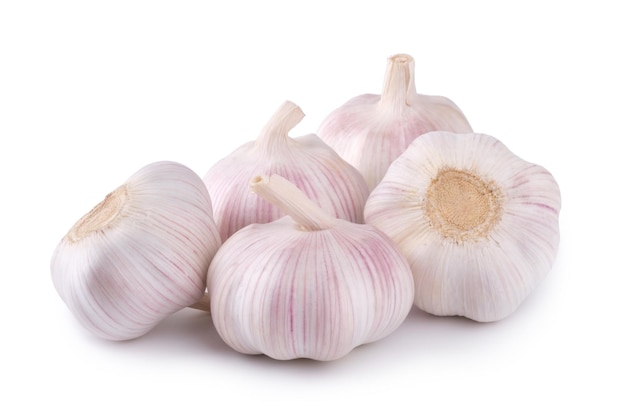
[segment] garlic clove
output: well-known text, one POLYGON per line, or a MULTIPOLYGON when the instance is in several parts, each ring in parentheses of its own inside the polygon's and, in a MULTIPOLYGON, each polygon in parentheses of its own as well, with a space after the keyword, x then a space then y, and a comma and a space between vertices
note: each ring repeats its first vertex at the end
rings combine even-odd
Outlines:
POLYGON ((115 341, 135 338, 144 334, 169 315, 200 300, 206 291, 206 274, 210 262, 221 242, 212 215, 211 201, 201 178, 187 167, 174 162, 163 161, 148 165, 138 171, 75 224, 57 246, 51 259, 51 276, 57 292, 82 325, 97 336, 115 341))
POLYGON ((214 216, 223 241, 243 227, 253 223, 267 223, 285 215, 283 211, 248 191, 248 180, 259 172, 278 174, 294 182, 306 195, 331 213, 340 218, 359 223, 363 222, 362 213, 369 191, 361 174, 314 134, 292 138, 287 133, 303 119, 305 113, 295 104, 286 100, 278 109, 261 132, 256 141, 246 143, 210 168, 203 179, 213 202, 214 216))
POLYGON ((384 338, 397 328, 407 316, 413 304, 413 278, 406 260, 388 237, 373 226, 352 223, 327 214, 292 183, 277 175, 256 177, 250 182, 253 192, 280 208, 289 215, 270 223, 249 225, 232 235, 220 248, 209 268, 207 283, 211 300, 211 313, 216 330, 228 346, 244 354, 263 354, 279 360, 306 358, 323 361, 333 360, 343 357, 357 346, 384 338))
POLYGON ((448 132, 431 132, 421 136, 392 164, 384 178, 371 194, 365 206, 365 221, 379 228, 397 244, 409 261, 415 280, 415 304, 421 309, 435 315, 458 315, 482 322, 499 320, 511 314, 548 273, 556 257, 559 241, 558 219, 561 203, 559 187, 551 174, 542 167, 522 160, 495 138, 482 134, 456 134, 448 132))
POLYGON ((429 131, 447 131, 463 133, 472 132, 472 128, 462 112, 452 101, 445 97, 424 95, 416 92, 414 77, 414 59, 408 54, 398 54, 389 57, 383 88, 381 95, 365 94, 353 98, 330 113, 322 122, 317 132, 321 139, 332 147, 341 157, 354 166, 362 173, 371 191, 380 181, 390 164, 404 151, 415 138, 429 131))

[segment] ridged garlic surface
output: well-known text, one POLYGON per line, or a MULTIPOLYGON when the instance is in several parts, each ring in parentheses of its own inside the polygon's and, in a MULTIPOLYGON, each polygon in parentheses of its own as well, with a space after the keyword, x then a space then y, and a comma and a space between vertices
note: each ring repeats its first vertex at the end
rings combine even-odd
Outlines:
POLYGON ((209 269, 207 282, 210 296, 212 318, 219 335, 232 349, 247 354, 262 354, 281 360, 304 358, 325 361, 341 358, 360 345, 382 339, 396 329, 408 315, 413 303, 413 279, 407 262, 389 238, 373 226, 353 223, 333 217, 323 211, 294 185, 279 175, 255 177, 250 183, 253 191, 273 204, 278 205, 289 215, 270 223, 249 225, 231 236, 220 248, 209 269))
POLYGON ((418 136, 431 131, 447 131, 463 133, 472 132, 472 128, 461 110, 448 98, 440 96, 431 96, 417 93, 414 78, 414 59, 408 54, 399 54, 389 57, 383 87, 381 94, 365 94, 354 97, 330 113, 322 122, 317 132, 321 139, 331 146, 344 159, 357 168, 363 175, 370 190, 380 182, 389 166, 418 136))
POLYGON ((261 172, 269 174, 278 174, 295 183, 306 195, 335 216, 357 223, 363 223, 362 213, 369 191, 361 174, 314 134, 291 138, 288 134, 304 117, 302 110, 294 103, 287 101, 281 105, 262 130, 256 141, 246 143, 212 166, 203 178, 213 203, 214 215, 223 242, 236 231, 252 223, 267 223, 285 215, 281 210, 250 192, 248 186, 249 179, 261 172))
POLYGON ((211 201, 201 178, 190 169, 176 162, 163 161, 149 164, 138 171, 77 222, 57 246, 51 259, 51 277, 57 292, 81 324, 96 336, 112 340, 124 340, 136 338, 146 333, 167 316, 200 300, 206 291, 206 275, 210 262, 221 243, 212 215, 211 201))
POLYGON ((458 315, 482 322, 495 321, 510 315, 549 272, 555 259, 559 243, 559 216, 561 201, 559 188, 553 176, 541 166, 527 162, 515 155, 499 140, 484 134, 457 134, 446 132, 431 132, 420 137, 391 165, 383 180, 372 192, 366 204, 365 213, 366 222, 380 228, 398 245, 410 263, 415 281, 415 304, 421 309, 435 315, 458 315))

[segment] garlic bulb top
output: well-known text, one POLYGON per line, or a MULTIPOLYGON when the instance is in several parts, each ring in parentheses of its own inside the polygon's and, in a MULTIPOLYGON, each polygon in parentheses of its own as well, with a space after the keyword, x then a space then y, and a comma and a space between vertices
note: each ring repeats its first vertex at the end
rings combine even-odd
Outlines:
POLYGON ((420 137, 391 165, 383 180, 372 192, 366 204, 365 213, 366 222, 378 227, 395 241, 410 262, 415 281, 415 304, 421 309, 436 315, 462 315, 477 321, 495 321, 510 315, 548 273, 556 257, 559 241, 558 220, 561 202, 559 187, 551 174, 540 166, 522 160, 495 138, 482 134, 456 134, 448 132, 431 132, 420 137))
POLYGON ((215 219, 223 241, 238 230, 249 224, 270 222, 285 215, 280 209, 249 192, 248 183, 250 178, 260 172, 271 174, 276 173, 295 183, 305 194, 331 213, 340 218, 359 223, 363 222, 362 213, 369 191, 361 174, 314 134, 294 138, 288 137, 288 132, 300 122, 304 116, 302 110, 292 102, 286 101, 280 107, 265 126, 256 141, 246 143, 213 166, 203 178, 213 203, 215 219))
POLYGON ((209 268, 207 284, 211 300, 211 313, 216 329, 225 342, 235 350, 248 354, 265 354, 276 359, 310 358, 317 360, 333 360, 344 356, 357 346, 381 339, 397 328, 406 317, 413 303, 413 279, 407 262, 389 238, 373 226, 353 223, 330 216, 309 199, 292 183, 277 175, 255 177, 250 183, 253 191, 268 201, 281 207, 289 215, 270 223, 249 225, 231 236, 221 247, 209 268))
POLYGON ((51 276, 57 292, 82 325, 97 336, 114 340, 130 339, 143 335, 168 315, 201 299, 205 292, 208 266, 221 242, 212 216, 211 201, 201 178, 187 167, 174 162, 163 161, 148 165, 139 170, 76 223, 58 245, 53 254, 51 264, 51 276))
POLYGON ((380 182, 390 164, 404 151, 413 140, 422 134, 431 131, 472 132, 471 126, 459 108, 450 99, 439 96, 430 96, 416 93, 414 77, 414 58, 405 54, 399 54, 389 57, 383 88, 381 95, 365 94, 353 98, 329 114, 322 122, 318 130, 318 135, 345 159, 363 174, 370 190, 380 182))

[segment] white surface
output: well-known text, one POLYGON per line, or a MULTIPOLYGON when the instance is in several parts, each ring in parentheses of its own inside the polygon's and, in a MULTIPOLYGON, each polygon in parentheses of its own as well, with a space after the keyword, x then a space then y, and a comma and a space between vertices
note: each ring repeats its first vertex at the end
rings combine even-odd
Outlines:
POLYGON ((366 2, 228 2, 151 2, 7 1, 0 4, 0 52, 1 226, 4 250, 1 265, 1 415, 177 415, 256 414, 266 410, 275 415, 375 415, 549 415, 624 415, 625 376, 623 235, 626 231, 622 207, 625 81, 623 14, 610 1, 578 2, 432 2, 388 0, 374 6, 366 2), (462 108, 475 130, 497 137, 519 156, 547 167, 562 188, 562 244, 551 274, 514 315, 499 323, 479 324, 458 318, 436 318, 414 311, 398 331, 381 342, 357 349, 341 361, 326 363, 307 361, 281 362, 234 353, 219 340, 206 314, 182 310, 146 336, 132 342, 114 343, 98 340, 80 329, 54 290, 49 275, 49 260, 55 245, 75 221, 136 170, 151 161, 167 159, 184 163, 200 175, 239 144, 253 139, 283 99, 293 100, 308 114, 292 134, 312 133, 325 114, 356 94, 380 92, 387 56, 401 52, 415 56, 418 92, 448 96, 462 108))

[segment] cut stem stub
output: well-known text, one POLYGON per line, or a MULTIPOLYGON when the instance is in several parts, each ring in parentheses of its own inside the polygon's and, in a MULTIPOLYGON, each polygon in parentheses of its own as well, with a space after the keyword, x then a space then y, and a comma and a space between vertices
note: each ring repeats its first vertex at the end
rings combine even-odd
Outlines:
POLYGON ((328 229, 338 220, 328 214, 312 201, 295 185, 281 176, 275 174, 270 176, 262 175, 257 176, 251 179, 250 184, 251 190, 262 198, 281 209, 295 221, 299 225, 304 229, 311 231, 328 229))
POLYGON ((388 62, 380 101, 381 107, 390 109, 395 112, 399 111, 409 105, 410 98, 417 95, 414 78, 414 60, 410 55, 404 54, 397 54, 388 58, 388 62))

